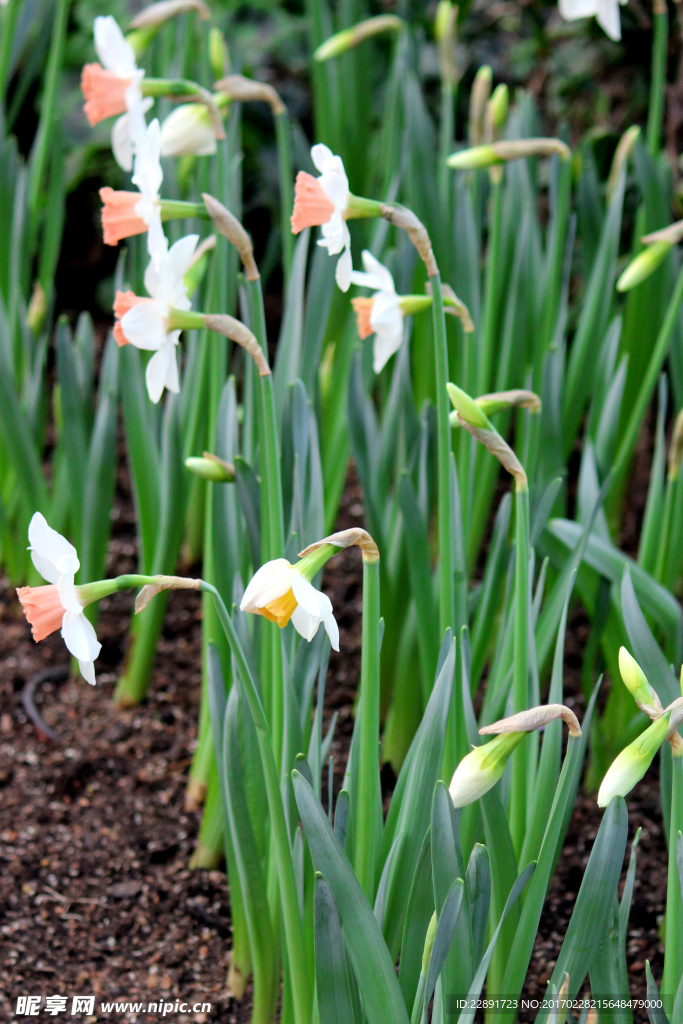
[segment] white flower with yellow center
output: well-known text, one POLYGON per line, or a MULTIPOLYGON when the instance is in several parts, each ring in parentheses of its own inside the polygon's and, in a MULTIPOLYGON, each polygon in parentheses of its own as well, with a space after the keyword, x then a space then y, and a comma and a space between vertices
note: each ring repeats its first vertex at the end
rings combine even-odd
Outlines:
POLYGON ((246 589, 240 605, 241 611, 259 614, 283 628, 290 620, 299 634, 309 642, 317 633, 319 626, 323 623, 333 649, 339 652, 339 630, 334 616, 330 599, 323 593, 315 589, 306 577, 307 567, 314 573, 318 566, 308 567, 305 559, 293 566, 284 557, 268 561, 258 569, 246 589))

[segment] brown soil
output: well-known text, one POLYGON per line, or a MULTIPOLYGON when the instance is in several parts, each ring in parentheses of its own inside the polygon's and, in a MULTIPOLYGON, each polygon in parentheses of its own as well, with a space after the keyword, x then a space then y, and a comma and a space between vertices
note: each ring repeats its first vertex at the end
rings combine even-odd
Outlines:
MULTIPOLYGON (((36 646, 5 579, 0 600, 0 1006, 0 1015, 9 1020, 19 995, 68 995, 95 994, 99 1000, 211 1002, 210 1014, 170 1014, 171 1020, 207 1020, 237 1024, 249 1019, 249 995, 239 1004, 225 991, 230 947, 229 895, 224 872, 187 869, 201 818, 184 810, 184 788, 195 739, 199 692, 201 609, 197 593, 176 591, 171 598, 148 701, 136 709, 116 710, 110 702, 130 617, 132 594, 120 594, 102 602, 98 633, 103 645, 95 689, 79 679, 42 684, 36 698, 38 709, 60 738, 54 744, 38 736, 22 705, 24 683, 39 670, 68 664, 68 655, 58 634, 36 646)), ((665 907, 666 861, 656 777, 645 779, 629 804, 631 830, 643 826, 628 949, 633 995, 645 995, 644 961, 649 958, 656 978, 661 975, 662 949, 657 930, 665 907)), ((329 562, 323 584, 332 599, 340 626, 342 654, 331 656, 325 700, 325 729, 336 710, 338 718, 333 746, 335 790, 339 789, 353 726, 352 708, 360 669, 361 566, 352 548, 329 562)), ((551 886, 525 989, 531 997, 543 993, 561 944, 600 818, 594 798, 580 794, 556 877, 551 886)), ((122 478, 111 547, 111 572, 130 571, 134 554, 130 506, 122 478)), ((566 662, 567 702, 584 711, 578 666, 585 637, 585 619, 577 614, 570 625, 566 662)), ((343 497, 338 529, 362 523, 362 496, 352 476, 343 497)), ((112 1019, 130 1021, 133 1016, 118 1012, 112 1019)))

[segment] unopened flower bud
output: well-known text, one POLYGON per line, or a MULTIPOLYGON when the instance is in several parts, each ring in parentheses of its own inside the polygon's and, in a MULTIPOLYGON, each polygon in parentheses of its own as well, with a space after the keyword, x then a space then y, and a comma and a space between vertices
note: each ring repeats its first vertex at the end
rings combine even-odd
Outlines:
POLYGON ((36 281, 28 308, 26 317, 27 323, 34 336, 39 335, 45 318, 47 304, 45 293, 39 281, 36 281))
POLYGON ((487 793, 501 778, 510 755, 527 733, 524 732, 498 734, 491 742, 475 748, 461 760, 454 773, 449 789, 452 801, 456 809, 472 803, 487 793))
POLYGON ((451 29, 454 12, 457 17, 457 9, 450 0, 439 0, 437 7, 434 23, 434 36, 438 42, 447 37, 451 29))
POLYGON ((379 34, 390 31, 397 32, 402 30, 404 26, 402 19, 395 15, 386 14, 377 16, 363 21, 350 28, 337 33, 329 38, 318 47, 314 53, 314 59, 319 62, 328 60, 339 55, 356 46, 365 40, 379 34))
POLYGON ((462 150, 448 157, 447 164, 453 168, 463 170, 481 169, 490 167, 516 159, 535 157, 541 158, 556 155, 565 160, 571 159, 571 151, 561 140, 552 138, 536 138, 517 140, 502 140, 462 150))
POLYGON ((165 120, 161 127, 161 155, 167 157, 177 157, 187 155, 211 155, 216 153, 217 143, 209 109, 205 104, 188 103, 179 105, 165 120))
POLYGON ((660 717, 663 709, 658 696, 635 659, 631 655, 623 645, 619 651, 619 667, 622 680, 634 699, 639 708, 652 718, 660 717))
POLYGON ((491 94, 492 82, 492 68, 488 65, 484 65, 479 68, 475 76, 470 95, 469 116, 469 140, 472 147, 478 147, 484 140, 484 130, 487 105, 491 94))
POLYGON ((669 727, 669 713, 666 713, 655 721, 635 740, 619 754, 605 775, 598 794, 598 806, 606 807, 615 796, 626 796, 645 774, 661 745, 666 738, 669 727))
POLYGON ((484 412, 474 399, 461 389, 449 381, 446 386, 451 401, 455 409, 461 420, 470 425, 485 430, 492 430, 494 429, 484 412))
POLYGON ((506 84, 501 83, 495 89, 487 106, 486 115, 486 127, 489 138, 487 140, 492 142, 498 139, 507 119, 509 108, 509 91, 506 84))
POLYGON ((208 452, 204 452, 203 457, 188 457, 185 461, 186 468, 201 478, 214 482, 233 482, 235 478, 234 466, 224 461, 208 452))
POLYGON ((209 33, 209 59, 214 79, 217 80, 229 74, 230 66, 230 60, 228 51, 224 36, 220 29, 213 27, 209 33))
POLYGON ((618 279, 616 287, 619 292, 629 291, 648 278, 661 264, 672 248, 672 243, 666 240, 660 240, 644 249, 628 266, 618 279))

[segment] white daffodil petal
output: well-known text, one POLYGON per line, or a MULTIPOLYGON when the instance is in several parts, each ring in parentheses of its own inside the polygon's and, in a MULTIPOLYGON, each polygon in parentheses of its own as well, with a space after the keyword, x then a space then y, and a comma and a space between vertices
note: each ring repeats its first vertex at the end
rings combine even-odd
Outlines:
POLYGON ((121 327, 127 340, 139 349, 151 351, 159 350, 163 345, 166 335, 164 317, 156 301, 143 301, 138 303, 125 313, 121 319, 121 327))
POLYGON ((169 351, 167 346, 163 345, 151 358, 148 363, 146 369, 145 376, 148 393, 150 399, 154 404, 158 403, 163 392, 168 371, 169 351))
POLYGON ((612 40, 617 41, 621 40, 621 34, 620 17, 618 0, 599 0, 597 16, 598 23, 612 40))
MULTIPOLYGON (((166 346, 169 349, 167 357, 168 361, 165 382, 165 386, 167 390, 175 394, 179 393, 179 377, 177 359, 177 338, 174 340, 167 341, 166 346)), ((172 335, 168 337, 172 339, 172 335)))
POLYGON ((245 591, 240 604, 240 611, 254 611, 285 595, 291 589, 293 570, 289 562, 285 558, 280 558, 269 561, 260 567, 250 581, 245 591))
POLYGON ((375 275, 359 271, 353 270, 351 274, 351 283, 377 291, 381 289, 381 285, 380 282, 375 275))
POLYGON ((97 54, 103 66, 108 69, 123 77, 134 74, 136 68, 135 53, 130 45, 126 42, 122 32, 113 16, 97 16, 94 21, 94 41, 97 54))
POLYGON ((352 262, 351 250, 347 248, 342 254, 338 260, 335 272, 335 279, 338 286, 342 292, 347 292, 351 284, 352 262))
POLYGON ((318 171, 323 172, 327 163, 333 159, 333 152, 324 144, 320 143, 315 145, 311 148, 311 158, 314 165, 318 171))
MULTIPOLYGON (((29 525, 28 533, 29 545, 33 552, 38 555, 41 562, 46 569, 45 563, 52 565, 58 576, 64 573, 76 574, 80 565, 75 547, 56 531, 50 527, 42 514, 37 511, 33 516, 29 525)), ((47 577, 34 559, 34 564, 40 573, 51 583, 56 583, 58 579, 47 577)))
POLYGON ((311 583, 304 579, 299 572, 294 571, 291 584, 294 596, 299 606, 310 615, 320 618, 319 592, 313 587, 311 583))
POLYGON ((69 652, 78 660, 86 661, 91 660, 88 634, 83 623, 87 621, 82 613, 76 614, 66 611, 62 621, 61 635, 69 652))
POLYGON ((61 574, 57 568, 50 561, 39 554, 35 550, 31 550, 31 559, 35 568, 42 577, 50 584, 57 584, 61 574))
POLYGON ((303 638, 309 642, 314 638, 317 633, 320 623, 320 618, 316 615, 311 615, 300 606, 297 606, 292 615, 290 620, 297 631, 303 638))
POLYGON ((125 113, 116 120, 112 129, 111 140, 112 152, 117 163, 125 172, 130 172, 133 167, 133 141, 131 131, 131 121, 129 113, 125 113))
POLYGON ((390 358, 399 350, 402 340, 402 332, 395 335, 383 332, 377 332, 375 338, 373 345, 373 369, 375 374, 379 374, 382 370, 390 358))
POLYGON ((363 250, 362 255, 363 264, 367 273, 375 278, 379 283, 377 287, 380 290, 392 293, 396 292, 393 278, 389 270, 383 265, 367 250, 363 250))
POLYGON ((324 618, 324 624, 332 649, 339 653, 340 648, 339 643, 339 631, 337 622, 333 614, 330 614, 324 618))
POLYGON ((168 253, 168 260, 170 268, 176 281, 181 281, 189 268, 191 264, 199 237, 196 233, 182 237, 171 246, 168 253))
POLYGON ((96 685, 96 680, 94 664, 92 661, 83 660, 79 660, 79 669, 83 678, 91 685, 96 685))
POLYGON ((597 15, 599 0, 559 0, 559 8, 561 16, 566 20, 575 20, 597 15))
POLYGON ((65 611, 71 614, 78 615, 83 611, 83 607, 77 597, 73 579, 73 575, 61 575, 57 584, 60 601, 65 611))

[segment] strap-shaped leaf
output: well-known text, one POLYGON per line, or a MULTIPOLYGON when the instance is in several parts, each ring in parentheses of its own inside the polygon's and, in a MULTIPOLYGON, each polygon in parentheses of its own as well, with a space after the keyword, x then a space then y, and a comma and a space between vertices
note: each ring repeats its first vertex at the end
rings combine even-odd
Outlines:
POLYGON ((299 811, 316 869, 322 872, 334 895, 341 920, 345 939, 368 1018, 375 1024, 407 1024, 408 1017, 392 959, 373 912, 313 790, 300 773, 293 771, 292 775, 295 795, 299 811))
POLYGON ((420 976, 424 942, 429 922, 434 911, 432 875, 431 844, 431 830, 427 830, 416 864, 412 880, 402 939, 399 969, 399 979, 406 1005, 413 1006, 420 976))
MULTIPOLYGON (((533 862, 524 869, 516 880, 507 899, 500 919, 485 953, 481 959, 468 994, 468 1002, 475 1005, 481 993, 489 966, 491 961, 502 926, 510 911, 518 899, 534 871, 536 866, 533 862)), ((472 1024, 476 1012, 475 1008, 463 1011, 459 1019, 459 1024, 472 1024)), ((448 1013, 448 1004, 445 1009, 448 1013)))
POLYGON ((322 874, 317 873, 315 879, 314 906, 314 925, 317 996, 320 1024, 350 1024, 354 1017, 347 972, 343 938, 340 920, 333 894, 322 874))
POLYGON ((470 911, 472 939, 472 957, 474 971, 478 970, 484 952, 489 914, 491 894, 491 877, 488 850, 483 844, 476 843, 473 848, 470 857, 467 870, 467 886, 470 911))
POLYGON ((569 974, 569 996, 573 997, 580 990, 610 918, 610 912, 616 893, 625 851, 628 828, 628 812, 623 798, 615 797, 610 803, 603 817, 583 878, 571 918, 551 980, 558 988, 564 978, 565 973, 569 974))
POLYGON ((429 964, 425 994, 424 1005, 428 1006, 438 979, 444 966, 455 932, 462 907, 464 892, 464 884, 462 878, 456 878, 451 886, 441 909, 429 964))
POLYGON ((633 649, 634 656, 657 693, 664 707, 680 696, 680 689, 668 663, 652 633, 639 604, 633 585, 630 568, 627 564, 624 568, 621 583, 621 599, 623 620, 633 649))
POLYGON ((445 739, 445 733, 455 662, 455 643, 451 640, 451 647, 434 687, 418 733, 408 755, 409 769, 394 832, 404 831, 405 837, 389 889, 385 914, 384 933, 393 958, 398 954, 409 895, 409 887, 418 853, 429 824, 432 794, 440 773, 445 739))

